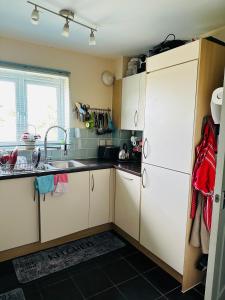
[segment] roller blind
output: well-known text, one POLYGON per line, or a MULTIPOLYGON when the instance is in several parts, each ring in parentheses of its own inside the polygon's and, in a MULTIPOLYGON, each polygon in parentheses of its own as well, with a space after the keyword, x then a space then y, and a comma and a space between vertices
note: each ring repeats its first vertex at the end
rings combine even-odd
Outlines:
MULTIPOLYGON (((20 143, 22 133, 28 130, 34 133, 34 126, 36 129, 36 133, 41 135, 41 140, 44 140, 44 135, 48 127, 55 125, 63 127, 68 127, 69 109, 69 72, 45 69, 41 68, 41 72, 37 72, 38 69, 31 66, 27 66, 23 68, 19 65, 4 63, 0 63, 0 144, 20 143)), ((58 130, 53 130, 49 135, 50 141, 58 142, 62 139, 62 132, 58 130)))

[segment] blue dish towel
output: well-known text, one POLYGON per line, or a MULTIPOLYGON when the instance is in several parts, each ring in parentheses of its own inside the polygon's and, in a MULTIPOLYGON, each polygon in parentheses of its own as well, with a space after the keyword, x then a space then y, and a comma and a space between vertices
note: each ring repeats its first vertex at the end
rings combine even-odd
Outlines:
POLYGON ((54 176, 52 175, 46 175, 48 176, 43 176, 37 177, 35 178, 34 187, 35 185, 35 190, 39 192, 39 194, 46 194, 54 191, 54 176))

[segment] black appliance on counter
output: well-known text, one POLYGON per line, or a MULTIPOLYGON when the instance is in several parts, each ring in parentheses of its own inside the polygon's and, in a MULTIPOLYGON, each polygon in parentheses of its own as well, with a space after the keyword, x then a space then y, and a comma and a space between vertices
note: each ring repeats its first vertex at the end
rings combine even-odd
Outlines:
POLYGON ((106 145, 108 146, 99 146, 98 149, 98 159, 113 160, 117 160, 120 149, 120 147, 111 145, 106 145))

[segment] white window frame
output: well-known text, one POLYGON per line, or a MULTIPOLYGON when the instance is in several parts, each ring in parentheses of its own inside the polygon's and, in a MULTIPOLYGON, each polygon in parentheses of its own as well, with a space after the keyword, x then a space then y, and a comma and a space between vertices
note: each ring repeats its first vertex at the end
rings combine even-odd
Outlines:
MULTIPOLYGON (((16 90, 16 141, 5 142, 0 140, 0 145, 4 145, 8 146, 17 144, 21 144, 21 134, 28 129, 28 121, 26 85, 29 84, 43 85, 55 87, 57 91, 57 117, 58 123, 56 124, 64 128, 68 125, 68 120, 66 120, 66 116, 70 113, 65 111, 68 109, 68 97, 66 89, 70 87, 66 85, 69 84, 69 77, 67 76, 55 75, 42 73, 36 72, 38 73, 32 72, 15 70, 3 68, 0 67, 0 80, 15 82, 16 90)), ((59 143, 63 138, 63 132, 58 129, 58 136, 57 140, 53 141, 52 140, 49 142, 55 143, 59 143)), ((41 137, 41 141, 39 143, 43 142, 44 137, 41 137)))

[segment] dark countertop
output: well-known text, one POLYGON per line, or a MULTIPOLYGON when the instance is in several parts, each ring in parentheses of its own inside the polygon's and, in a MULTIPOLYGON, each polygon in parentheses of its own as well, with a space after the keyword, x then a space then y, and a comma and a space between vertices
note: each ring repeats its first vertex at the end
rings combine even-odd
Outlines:
POLYGON ((124 171, 137 176, 141 176, 141 162, 129 161, 131 162, 125 162, 109 161, 99 160, 93 159, 95 160, 92 159, 88 160, 76 160, 86 165, 91 168, 94 167, 96 167, 96 169, 113 168, 113 167, 120 170, 124 171))
POLYGON ((78 172, 86 171, 103 169, 114 168, 124 171, 137 176, 141 176, 141 162, 126 162, 120 163, 116 161, 107 161, 103 160, 91 159, 82 160, 78 159, 80 160, 74 160, 84 164, 84 165, 85 166, 62 169, 52 170, 44 170, 32 171, 13 173, 4 174, 0 174, 0 180, 19 178, 30 177, 41 176, 53 174, 71 173, 78 172))

